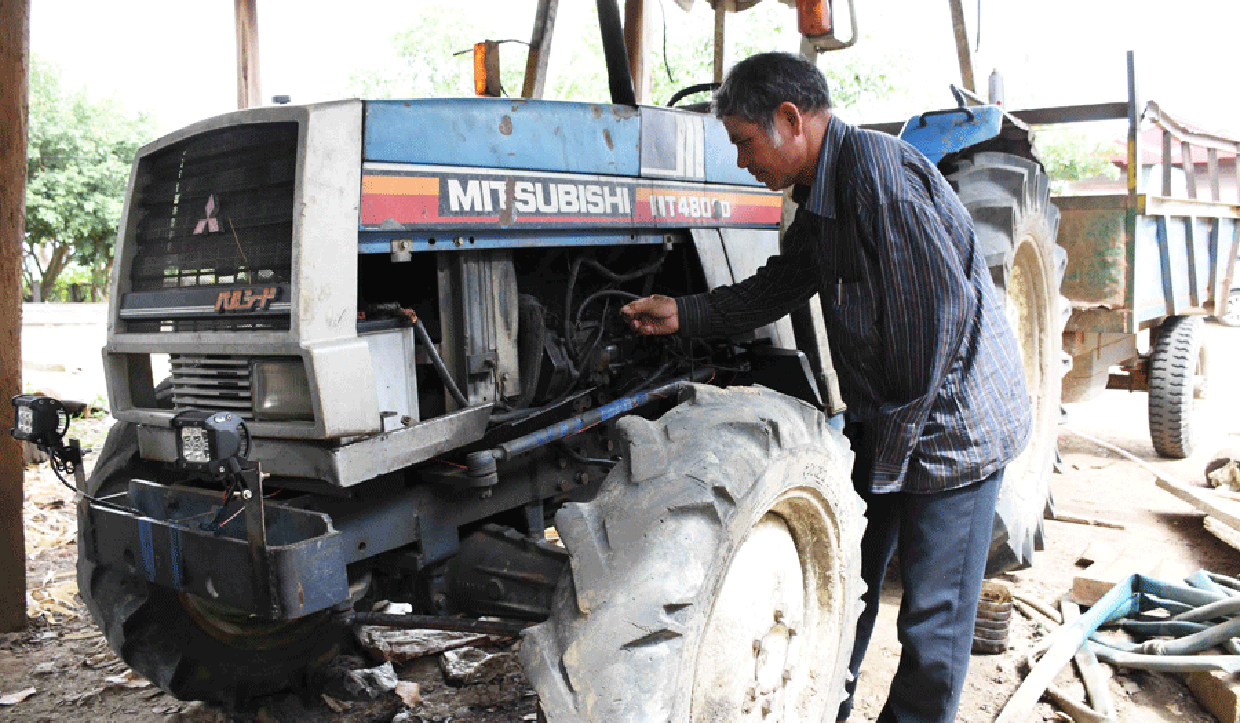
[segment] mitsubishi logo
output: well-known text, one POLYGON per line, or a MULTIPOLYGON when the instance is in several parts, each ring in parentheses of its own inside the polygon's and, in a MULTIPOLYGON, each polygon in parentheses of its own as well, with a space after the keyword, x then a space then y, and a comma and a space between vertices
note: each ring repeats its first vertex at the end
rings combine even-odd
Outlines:
POLYGON ((210 233, 215 233, 220 231, 219 220, 215 218, 216 202, 214 195, 210 195, 208 199, 205 208, 205 218, 198 221, 193 234, 198 235, 205 232, 210 233))

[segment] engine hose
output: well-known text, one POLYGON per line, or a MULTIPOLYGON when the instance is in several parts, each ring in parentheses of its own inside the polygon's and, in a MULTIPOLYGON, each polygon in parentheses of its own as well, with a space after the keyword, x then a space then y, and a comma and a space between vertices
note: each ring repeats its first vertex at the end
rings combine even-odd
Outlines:
POLYGON ((664 246, 657 257, 647 265, 626 274, 619 274, 611 270, 596 260, 583 256, 579 256, 572 262, 566 288, 564 307, 564 339, 571 349, 573 335, 572 319, 576 316, 573 312, 572 302, 575 291, 575 285, 581 266, 585 265, 597 272, 611 283, 624 283, 647 277, 662 268, 668 254, 668 248, 664 246))
POLYGON ((545 311, 535 297, 523 293, 519 298, 518 325, 519 369, 521 377, 521 393, 514 405, 515 409, 525 409, 533 400, 542 370, 543 353, 546 331, 545 311))
POLYGON ((470 406, 468 400, 461 391, 452 378, 450 373, 431 340, 421 320, 417 318, 414 322, 414 327, 418 342, 424 346, 443 384, 452 397, 460 407, 465 408, 470 406))

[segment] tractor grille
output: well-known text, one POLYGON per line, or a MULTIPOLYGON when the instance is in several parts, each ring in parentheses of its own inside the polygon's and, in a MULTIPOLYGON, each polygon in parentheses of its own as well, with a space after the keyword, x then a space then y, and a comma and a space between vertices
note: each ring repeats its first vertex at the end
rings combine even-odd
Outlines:
MULTIPOLYGON (((132 200, 137 225, 131 237, 136 246, 129 272, 131 293, 184 291, 188 288, 287 285, 291 282, 292 229, 298 143, 298 124, 290 122, 233 126, 196 135, 142 158, 132 200)), ((127 322, 126 331, 137 332, 227 330, 288 330, 288 314, 255 319, 242 316, 195 318, 169 313, 165 319, 153 314, 127 322)))
POLYGON ((171 364, 172 398, 174 410, 232 411, 246 421, 253 420, 250 364, 250 360, 245 357, 222 355, 196 355, 174 354, 170 357, 171 364))

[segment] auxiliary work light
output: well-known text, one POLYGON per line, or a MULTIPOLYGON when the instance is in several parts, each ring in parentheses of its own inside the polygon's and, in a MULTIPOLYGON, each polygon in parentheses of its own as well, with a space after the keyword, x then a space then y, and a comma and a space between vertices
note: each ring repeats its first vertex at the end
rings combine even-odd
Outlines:
POLYGON ((221 476, 229 471, 227 460, 234 458, 244 458, 249 452, 249 433, 242 419, 236 414, 229 412, 184 411, 178 414, 172 420, 175 435, 177 456, 176 465, 181 468, 221 476))
POLYGON ((63 404, 55 398, 33 395, 16 395, 11 399, 15 412, 15 421, 12 432, 16 439, 30 442, 43 447, 58 447, 69 426, 69 416, 63 404))

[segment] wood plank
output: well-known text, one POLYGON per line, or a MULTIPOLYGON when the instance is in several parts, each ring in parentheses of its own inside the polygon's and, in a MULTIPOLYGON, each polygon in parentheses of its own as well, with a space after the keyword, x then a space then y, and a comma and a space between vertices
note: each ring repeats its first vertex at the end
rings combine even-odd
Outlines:
MULTIPOLYGON (((1192 163, 1192 146, 1187 142, 1181 142, 1181 160, 1185 173, 1188 197, 1195 200, 1199 198, 1198 193, 1196 171, 1195 164, 1192 163), (1183 159, 1189 159, 1187 162, 1183 159)), ((1165 173, 1169 174, 1171 166, 1165 163, 1165 173)), ((1164 137, 1170 137, 1164 130, 1164 137)), ((1163 195, 1171 196, 1170 192, 1163 195)))
POLYGON ((1121 551, 1112 556, 1101 559, 1074 577, 1071 593, 1071 599, 1082 606, 1092 606, 1117 584, 1132 574, 1139 574, 1160 579, 1182 579, 1183 576, 1174 563, 1163 558, 1147 554, 1128 551, 1121 551))
POLYGON ((1240 552, 1240 531, 1226 524, 1211 516, 1207 516, 1203 522, 1205 529, 1221 541, 1240 552))
POLYGON ((1196 488, 1159 476, 1156 481, 1157 486, 1163 489, 1200 510, 1233 528, 1240 529, 1240 506, 1233 502, 1220 498, 1208 490, 1196 488))
POLYGON ((1189 687, 1200 704, 1222 723, 1240 723, 1240 684, 1234 680, 1235 676, 1219 671, 1195 672, 1184 676, 1189 687))

